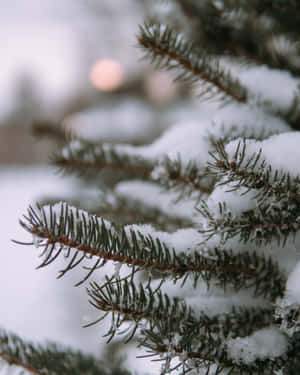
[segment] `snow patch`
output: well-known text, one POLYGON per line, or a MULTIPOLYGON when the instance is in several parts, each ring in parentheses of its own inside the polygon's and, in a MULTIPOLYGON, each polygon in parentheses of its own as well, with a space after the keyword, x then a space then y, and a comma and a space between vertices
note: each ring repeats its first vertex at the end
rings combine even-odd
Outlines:
MULTIPOLYGON (((246 153, 248 157, 245 158, 243 165, 245 165, 249 159, 254 153, 258 153, 260 149, 262 150, 261 159, 272 165, 273 172, 277 169, 288 173, 293 177, 300 175, 300 166, 299 162, 300 158, 300 150, 299 146, 300 142, 300 132, 287 132, 280 134, 271 136, 271 137, 262 141, 246 140, 246 153)), ((242 140, 238 139, 229 143, 226 147, 226 151, 229 155, 232 159, 239 143, 242 140)))
POLYGON ((175 205, 174 203, 178 197, 178 193, 169 191, 167 192, 163 191, 161 187, 156 184, 142 181, 128 181, 119 183, 114 190, 118 195, 132 199, 142 203, 144 205, 158 209, 170 217, 178 217, 190 220, 199 217, 199 213, 195 210, 195 205, 196 201, 193 198, 179 201, 175 205))
POLYGON ((231 339, 227 340, 227 351, 230 358, 236 363, 241 363, 250 364, 256 360, 273 359, 280 356, 284 354, 287 349, 288 345, 287 339, 278 329, 274 327, 262 329, 256 332, 252 335, 244 338, 239 338, 231 339))
POLYGON ((300 287, 299 289, 300 283, 300 260, 296 265, 294 269, 289 276, 287 282, 286 289, 286 293, 288 298, 291 302, 292 303, 296 302, 296 303, 300 304, 300 287))
POLYGON ((145 236, 150 236, 158 239, 162 242, 170 249, 174 249, 178 253, 186 252, 195 250, 199 247, 199 243, 203 240, 203 236, 196 230, 192 228, 182 229, 175 231, 177 232, 171 233, 156 231, 152 225, 147 224, 141 225, 134 224, 125 226, 125 231, 129 236, 132 231, 145 236))
POLYGON ((298 84, 297 80, 293 78, 291 74, 285 71, 273 69, 270 69, 266 66, 252 68, 240 73, 239 78, 242 84, 246 85, 250 91, 254 93, 255 97, 258 101, 266 101, 272 104, 273 109, 287 110, 292 103, 298 84))
POLYGON ((229 135, 233 138, 243 135, 245 137, 254 137, 269 136, 281 132, 286 132, 290 130, 290 126, 286 122, 279 118, 266 113, 261 109, 250 105, 234 103, 230 103, 217 111, 212 120, 212 126, 210 132, 214 138, 222 137, 224 135, 229 135))

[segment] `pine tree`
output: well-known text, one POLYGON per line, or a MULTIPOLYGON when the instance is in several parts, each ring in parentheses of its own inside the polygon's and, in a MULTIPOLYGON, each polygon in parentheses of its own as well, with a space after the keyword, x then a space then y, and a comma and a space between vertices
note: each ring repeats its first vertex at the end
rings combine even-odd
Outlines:
MULTIPOLYGON (((299 25, 300 17, 300 2, 293 0, 202 0, 174 0, 168 4, 180 9, 182 14, 173 18, 171 26, 151 20, 140 27, 138 38, 139 45, 159 68, 173 70, 179 79, 191 84, 203 102, 198 123, 174 126, 150 145, 140 146, 101 144, 74 138, 56 155, 54 163, 66 172, 84 175, 87 171, 97 174, 109 169, 121 182, 115 185, 92 214, 63 202, 29 208, 20 223, 33 237, 34 244, 43 251, 41 267, 45 267, 64 254, 67 263, 60 277, 82 264, 88 265, 86 276, 78 285, 93 277, 87 288, 89 303, 105 314, 87 326, 98 324, 107 316, 112 320, 107 335, 109 341, 120 333, 126 342, 132 341, 145 350, 145 355, 162 361, 161 373, 171 372, 209 374, 300 374, 299 262, 300 196, 299 142, 300 114, 298 78, 300 71, 299 25), (100 269, 110 262, 115 263, 115 272, 106 276, 104 283, 96 282, 100 269)), ((0 334, 0 357, 9 364, 14 364, 35 374, 109 374, 96 359, 52 346, 35 346, 3 330, 0 334)))

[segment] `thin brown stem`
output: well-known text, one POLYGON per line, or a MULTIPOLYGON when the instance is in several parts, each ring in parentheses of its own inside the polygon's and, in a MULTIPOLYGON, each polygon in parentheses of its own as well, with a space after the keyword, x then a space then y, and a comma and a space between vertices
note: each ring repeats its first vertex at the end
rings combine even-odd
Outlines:
POLYGON ((101 169, 108 168, 122 172, 127 172, 142 176, 149 175, 151 171, 151 169, 144 166, 133 165, 127 164, 121 164, 105 162, 84 160, 74 159, 66 159, 62 158, 58 160, 57 159, 56 164, 62 167, 81 168, 88 168, 101 169))
POLYGON ((182 55, 174 49, 170 50, 167 42, 161 43, 156 42, 156 40, 147 38, 147 40, 141 36, 139 38, 139 43, 146 48, 151 48, 151 49, 155 55, 166 57, 171 60, 175 60, 177 63, 190 72, 195 76, 199 77, 203 81, 214 85, 222 92, 236 101, 242 103, 247 103, 247 96, 245 92, 239 94, 225 86, 222 82, 217 76, 213 77, 209 74, 197 64, 193 64, 191 60, 182 55))
POLYGON ((6 353, 0 352, 0 358, 2 358, 9 366, 14 365, 22 368, 36 375, 42 375, 45 373, 29 365, 24 363, 16 358, 6 353))
POLYGON ((199 191, 200 193, 209 195, 210 194, 211 194, 213 190, 212 188, 204 187, 198 183, 196 183, 191 179, 185 178, 184 176, 180 176, 176 178, 176 183, 178 184, 182 184, 192 186, 193 190, 199 191))
POLYGON ((190 264, 182 267, 175 264, 160 263, 143 259, 139 259, 122 255, 115 254, 110 251, 95 249, 87 244, 83 244, 79 242, 71 240, 65 236, 55 235, 55 237, 50 233, 45 232, 41 233, 39 229, 31 228, 32 233, 36 233, 39 237, 47 239, 47 245, 51 244, 58 243, 69 248, 73 248, 93 256, 96 256, 103 259, 135 266, 151 268, 160 271, 171 272, 178 275, 182 275, 187 272, 191 272, 214 271, 221 270, 224 272, 241 274, 241 273, 254 278, 259 277, 259 273, 250 268, 230 266, 231 265, 222 266, 214 264, 190 264))
MULTIPOLYGON (((124 314, 125 316, 127 315, 133 319, 139 320, 141 319, 152 320, 167 321, 171 317, 168 315, 164 315, 158 311, 156 314, 143 312, 144 311, 137 311, 131 308, 125 308, 120 305, 115 303, 111 305, 103 303, 97 300, 94 300, 98 308, 103 311, 108 311, 112 313, 114 312, 124 314)), ((225 325, 226 323, 226 328, 230 328, 242 324, 246 324, 244 321, 240 322, 236 317, 231 321, 227 320, 225 323, 224 321, 220 322, 217 317, 214 317, 209 320, 200 318, 197 324, 199 327, 203 327, 216 326, 220 324, 225 325)), ((254 330, 255 328, 259 329, 267 326, 271 323, 266 321, 260 320, 252 320, 248 322, 254 330)), ((177 318, 171 318, 172 323, 177 323, 177 318)))

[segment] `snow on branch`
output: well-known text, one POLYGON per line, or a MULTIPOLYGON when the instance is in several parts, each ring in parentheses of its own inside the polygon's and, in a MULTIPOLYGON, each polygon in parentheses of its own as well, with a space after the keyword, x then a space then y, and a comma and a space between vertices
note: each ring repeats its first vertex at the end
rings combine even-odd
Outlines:
POLYGON ((277 242, 278 246, 284 247, 289 239, 295 239, 299 233, 300 227, 299 205, 300 195, 299 143, 299 134, 290 132, 272 136, 262 141, 246 140, 234 140, 225 146, 223 142, 216 142, 215 150, 211 155, 213 160, 208 165, 209 170, 217 179, 217 185, 207 201, 202 201, 198 209, 206 220, 202 230, 208 238, 219 235, 224 241, 237 236, 243 243, 254 242, 260 246, 277 242))
POLYGON ((141 345, 145 346, 149 352, 149 356, 158 356, 165 361, 164 366, 163 373, 172 371, 179 368, 185 373, 195 369, 203 369, 206 373, 219 374, 223 373, 230 374, 258 375, 266 372, 272 374, 277 370, 281 369, 286 358, 286 354, 288 347, 287 341, 282 333, 278 332, 274 333, 271 328, 266 328, 259 331, 252 336, 260 337, 260 343, 251 342, 251 337, 231 339, 226 342, 216 335, 203 335, 201 332, 201 326, 193 327, 193 330, 188 328, 181 330, 179 324, 173 323, 171 318, 166 322, 160 322, 157 326, 157 330, 145 329, 142 332, 146 337, 141 345), (263 349, 263 353, 259 352, 260 344, 265 340, 269 347, 263 349), (279 340, 273 348, 271 338, 279 340), (244 348, 238 345, 244 340, 244 348), (253 347, 247 348, 247 342, 251 345, 253 347), (235 344, 235 340, 237 345, 231 346, 231 342, 235 344), (271 358, 267 358, 269 353, 271 353, 271 358), (246 360, 244 362, 241 357, 246 360))
POLYGON ((132 155, 130 146, 121 145, 103 144, 95 143, 81 139, 72 141, 64 148, 52 160, 52 162, 63 170, 72 173, 76 173, 83 174, 90 170, 102 170, 106 168, 116 171, 120 173, 124 173, 128 176, 132 176, 141 178, 145 178, 149 175, 153 165, 149 159, 142 158, 141 156, 136 153, 132 155))
MULTIPOLYGON (((148 328, 154 330, 158 321, 168 321, 170 318, 174 323, 181 322, 181 330, 190 329, 192 330, 201 327, 201 334, 212 335, 219 335, 226 337, 247 336, 255 330, 270 325, 272 321, 272 310, 269 308, 249 308, 243 307, 235 308, 234 306, 230 312, 221 314, 214 314, 210 316, 201 311, 196 314, 191 307, 187 305, 183 299, 176 297, 170 297, 166 294, 164 294, 158 289, 152 290, 150 284, 145 285, 141 284, 137 288, 133 282, 129 282, 125 279, 114 283, 109 279, 103 287, 95 283, 91 283, 87 293, 90 297, 90 303, 97 309, 103 311, 112 313, 112 321, 111 326, 106 336, 109 336, 109 340, 115 335, 124 323, 131 322, 135 323, 128 326, 127 341, 131 339, 139 327, 148 328)), ((99 322, 99 320, 98 320, 87 325, 89 326, 99 322)), ((106 313, 101 319, 106 318, 106 313)))
MULTIPOLYGON (((186 127, 182 126, 175 126, 152 144, 144 146, 139 146, 106 144, 99 144, 80 139, 72 141, 57 154, 53 159, 53 163, 64 171, 72 173, 83 174, 91 170, 99 172, 105 169, 118 173, 125 178, 136 178, 153 181, 168 189, 181 190, 183 196, 187 196, 194 192, 201 196, 212 192, 212 183, 205 174, 204 161, 200 162, 205 150, 200 152, 195 151, 195 161, 186 162, 187 151, 186 144, 188 140, 184 142, 178 142, 186 127), (171 153, 168 157, 168 149, 164 149, 168 144, 174 146, 171 153), (177 158, 172 154, 178 150, 177 158)), ((193 129, 194 143, 198 140, 205 144, 203 129, 195 124, 188 126, 193 129)))
POLYGON ((28 213, 20 222, 24 229, 33 235, 36 246, 43 249, 43 260, 39 267, 45 267, 54 261, 62 252, 69 261, 64 270, 60 271, 60 277, 77 266, 85 259, 97 258, 85 278, 76 284, 78 285, 85 281, 92 273, 108 261, 112 261, 132 267, 132 276, 138 271, 143 269, 156 271, 162 274, 162 278, 171 277, 175 281, 191 277, 196 285, 200 279, 209 285, 213 281, 223 289, 232 288, 236 291, 246 288, 250 288, 255 296, 264 296, 273 299, 283 294, 285 278, 279 270, 277 263, 255 253, 243 252, 235 254, 231 251, 214 248, 208 250, 200 247, 201 235, 194 229, 183 229, 173 233, 158 232, 149 226, 136 225, 125 227, 118 231, 113 228, 110 223, 100 218, 69 206, 65 203, 40 207, 36 210, 29 208, 28 213))
POLYGON ((271 209, 267 205, 242 212, 241 214, 237 215, 227 207, 226 202, 218 202, 219 211, 217 214, 215 208, 211 209, 206 202, 201 201, 198 208, 203 217, 207 220, 201 231, 207 239, 220 234, 222 243, 237 236, 242 243, 253 242, 259 246, 270 244, 274 239, 278 245, 284 247, 290 237, 295 238, 300 229, 300 223, 294 212, 281 212, 279 216, 280 207, 271 209))
POLYGON ((132 200, 144 206, 146 211, 148 208, 160 211, 165 218, 166 216, 166 223, 181 223, 181 228, 193 226, 197 220, 198 213, 195 207, 195 200, 191 199, 182 200, 178 201, 178 197, 176 192, 167 190, 165 191, 161 189, 160 185, 149 182, 136 180, 125 181, 118 184, 115 188, 115 193, 122 198, 132 200))
POLYGON ((161 197, 162 193, 160 187, 153 184, 142 181, 127 181, 117 185, 117 192, 104 194, 101 200, 99 208, 95 211, 99 216, 103 216, 118 225, 125 225, 137 223, 142 224, 150 224, 161 230, 169 231, 173 231, 180 228, 189 227, 193 225, 193 221, 190 212, 189 207, 184 206, 186 212, 184 216, 179 210, 173 209, 173 212, 163 207, 170 208, 171 202, 167 200, 167 195, 161 197), (151 197, 145 201, 144 196, 140 199, 140 194, 136 194, 135 186, 143 191, 147 190, 150 194, 154 195, 156 191, 158 191, 155 202, 151 201, 151 197), (133 194, 128 193, 130 190, 133 194))
POLYGON ((277 169, 273 171, 272 165, 266 162, 262 157, 262 149, 249 155, 247 151, 247 140, 238 141, 235 151, 232 146, 230 152, 227 151, 224 142, 219 142, 215 143, 215 150, 210 154, 215 161, 208 163, 208 167, 209 172, 217 177, 219 185, 223 185, 230 184, 229 191, 238 190, 244 187, 249 190, 253 189, 257 190, 256 198, 259 204, 263 204, 267 198, 273 197, 278 201, 285 199, 295 203, 300 202, 300 174, 293 177, 287 172, 284 172, 277 169))
POLYGON ((179 198, 196 194, 198 199, 203 196, 208 195, 213 191, 213 180, 208 178, 206 169, 205 169, 193 160, 186 165, 182 165, 180 157, 174 160, 172 160, 166 156, 163 161, 158 164, 154 169, 152 173, 152 178, 163 186, 169 190, 173 190, 180 193, 179 198))

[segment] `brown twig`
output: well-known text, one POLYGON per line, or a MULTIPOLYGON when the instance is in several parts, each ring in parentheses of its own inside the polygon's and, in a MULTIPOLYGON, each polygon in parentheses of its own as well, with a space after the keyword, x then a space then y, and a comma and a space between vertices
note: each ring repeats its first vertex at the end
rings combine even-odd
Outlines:
POLYGON ((0 356, 9 366, 14 365, 22 368, 36 375, 44 375, 44 372, 42 372, 31 366, 26 364, 12 356, 9 355, 9 354, 2 352, 0 352, 0 356))

